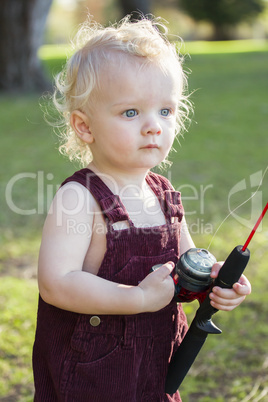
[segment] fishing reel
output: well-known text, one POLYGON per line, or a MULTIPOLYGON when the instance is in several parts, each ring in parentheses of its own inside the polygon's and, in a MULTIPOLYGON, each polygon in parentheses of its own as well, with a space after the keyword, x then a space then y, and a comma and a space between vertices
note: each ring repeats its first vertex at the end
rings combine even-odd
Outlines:
MULTIPOLYGON (((207 291, 211 286, 213 280, 210 276, 212 266, 216 263, 216 259, 210 252, 205 249, 199 248, 191 248, 181 256, 174 269, 171 275, 173 279, 175 288, 174 299, 177 302, 190 302, 197 299, 201 304, 207 296, 207 291)), ((152 266, 152 270, 158 269, 161 265, 152 266)))

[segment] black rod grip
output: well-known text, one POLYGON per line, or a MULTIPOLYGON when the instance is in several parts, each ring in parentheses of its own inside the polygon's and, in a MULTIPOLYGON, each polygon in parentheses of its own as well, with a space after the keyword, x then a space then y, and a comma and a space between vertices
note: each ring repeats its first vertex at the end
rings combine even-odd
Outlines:
POLYGON ((189 329, 186 334, 181 344, 176 352, 173 356, 169 365, 168 372, 166 379, 165 388, 165 392, 171 395, 176 392, 193 363, 195 359, 203 345, 206 339, 208 334, 205 332, 200 330, 193 325, 189 329))
MULTIPOLYGON (((209 333, 219 334, 221 331, 215 326, 211 320, 212 315, 219 311, 211 306, 209 295, 207 295, 206 299, 199 307, 187 333, 178 349, 174 354, 171 360, 168 370, 165 387, 165 392, 171 395, 177 391, 197 356, 205 341, 209 333)), ((223 288, 232 288, 233 284, 237 282, 242 274, 250 258, 250 252, 248 249, 242 251, 243 246, 236 246, 227 258, 220 270, 218 276, 214 282, 213 286, 219 286, 223 288)))
POLYGON ((234 248, 227 258, 220 270, 218 276, 215 280, 213 286, 219 286, 223 288, 232 288, 233 284, 237 282, 241 276, 248 262, 250 257, 250 253, 249 249, 242 251, 243 246, 239 245, 234 248))

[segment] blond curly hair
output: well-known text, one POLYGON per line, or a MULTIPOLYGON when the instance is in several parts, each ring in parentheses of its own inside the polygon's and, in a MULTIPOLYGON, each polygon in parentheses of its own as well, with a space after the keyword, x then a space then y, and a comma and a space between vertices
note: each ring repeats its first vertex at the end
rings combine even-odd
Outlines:
POLYGON ((70 116, 74 110, 82 110, 90 101, 93 89, 98 88, 100 72, 103 66, 108 64, 110 60, 116 56, 116 61, 122 56, 128 55, 138 57, 145 63, 155 63, 165 71, 171 62, 177 69, 177 73, 181 83, 181 89, 178 95, 178 110, 176 118, 176 135, 181 134, 186 128, 185 122, 190 120, 189 115, 192 109, 191 104, 186 93, 187 89, 186 75, 182 68, 182 57, 177 50, 176 44, 171 44, 167 38, 167 28, 159 18, 151 19, 143 18, 134 23, 130 21, 129 17, 125 17, 121 22, 105 27, 89 20, 82 24, 73 43, 74 52, 67 62, 64 68, 55 78, 56 89, 53 95, 53 102, 61 117, 57 124, 61 140, 60 152, 68 156, 70 160, 78 160, 84 166, 92 160, 92 155, 89 145, 78 138, 70 124, 70 116))

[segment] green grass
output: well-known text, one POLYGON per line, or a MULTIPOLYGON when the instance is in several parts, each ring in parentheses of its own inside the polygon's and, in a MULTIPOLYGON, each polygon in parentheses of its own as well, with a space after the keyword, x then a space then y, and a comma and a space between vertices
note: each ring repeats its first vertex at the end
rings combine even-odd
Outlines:
POLYGON ((33 392, 33 380, 32 373, 30 369, 30 359, 34 337, 35 324, 34 313, 37 307, 37 285, 35 281, 24 280, 7 276, 1 277, 0 296, 0 314, 1 318, 0 327, 0 374, 1 378, 0 385, 0 399, 5 396, 10 401, 31 401, 33 392))
MULTIPOLYGON (((190 54, 227 54, 236 53, 267 52, 268 48, 268 42, 264 40, 233 40, 231 41, 206 42, 208 41, 187 42, 185 44, 185 50, 190 54)), ((184 47, 181 49, 184 50, 184 47)))
MULTIPOLYGON (((267 151, 268 140, 267 131, 268 105, 267 91, 268 87, 267 72, 268 59, 267 44, 261 46, 244 41, 239 43, 200 43, 186 44, 186 50, 192 57, 186 57, 185 67, 190 70, 189 83, 195 108, 192 124, 188 133, 175 144, 176 151, 171 156, 173 163, 172 169, 163 173, 170 178, 177 189, 182 189, 187 220, 194 240, 198 246, 207 247, 220 224, 229 213, 228 198, 232 189, 236 184, 245 180, 246 186, 229 198, 232 210, 257 190, 256 184, 268 164, 267 151), (254 185, 250 186, 250 177, 254 185)), ((42 100, 35 96, 5 96, 0 97, 1 142, 0 174, 1 179, 0 292, 1 307, 0 334, 0 400, 31 401, 32 397, 31 351, 34 334, 38 291, 36 281, 22 279, 25 268, 36 264, 42 226, 52 196, 60 182, 77 168, 58 154, 56 138, 51 128, 45 123, 39 104, 42 100), (11 179, 22 173, 29 175, 15 182, 12 191, 12 205, 25 211, 35 209, 39 212, 23 216, 11 210, 4 195, 11 179)), ((268 218, 255 236, 250 247, 251 259, 246 272, 253 285, 253 293, 242 306, 231 313, 220 312, 215 317, 215 322, 224 331, 221 336, 209 336, 207 341, 191 371, 181 386, 181 392, 184 402, 258 401, 267 399, 268 381, 267 373, 268 299, 267 261, 268 257, 268 218)), ((268 199, 267 174, 255 198, 236 211, 237 216, 230 216, 224 223, 213 240, 210 249, 219 259, 224 259, 235 245, 244 242, 260 208, 260 200, 264 204, 268 199)), ((40 52, 50 73, 55 74, 61 66, 66 53, 65 48, 59 53, 50 48, 43 48, 40 52)), ((190 321, 196 307, 195 302, 184 306, 190 321)))

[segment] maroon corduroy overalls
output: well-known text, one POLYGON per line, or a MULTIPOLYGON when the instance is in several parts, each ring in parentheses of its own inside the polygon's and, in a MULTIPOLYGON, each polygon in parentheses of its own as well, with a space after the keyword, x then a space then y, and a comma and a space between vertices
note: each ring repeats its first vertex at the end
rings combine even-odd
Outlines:
MULTIPOLYGON (((186 318, 181 306, 172 301, 168 306, 158 312, 124 316, 120 315, 93 315, 79 314, 63 310, 45 303, 40 296, 38 311, 36 335, 33 352, 33 365, 35 385, 35 401, 44 402, 62 401, 67 402, 147 402, 181 401, 178 391, 172 397, 164 393, 164 385, 169 361, 172 354, 178 347, 187 329, 186 318)), ((170 261, 177 262, 179 255, 180 228, 183 211, 179 193, 173 190, 168 180, 157 174, 149 173, 145 179, 157 196, 166 218, 166 224, 162 226, 139 228, 135 227, 119 197, 113 194, 100 178, 88 169, 82 169, 66 180, 63 184, 74 180, 87 187, 99 204, 107 224, 107 250, 99 270, 98 276, 118 283, 136 286, 148 275, 152 266, 170 261), (113 223, 128 220, 129 228, 118 230, 113 228, 113 223), (178 218, 174 224, 172 217, 178 218)))

